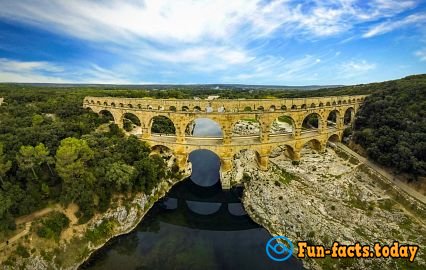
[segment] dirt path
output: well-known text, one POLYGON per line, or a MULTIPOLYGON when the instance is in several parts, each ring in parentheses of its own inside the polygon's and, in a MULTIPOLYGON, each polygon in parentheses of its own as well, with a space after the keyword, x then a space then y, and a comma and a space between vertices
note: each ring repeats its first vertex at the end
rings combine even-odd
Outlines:
POLYGON ((29 233, 33 220, 43 216, 55 210, 60 210, 60 206, 58 205, 53 205, 55 206, 45 208, 25 216, 21 216, 15 220, 17 226, 18 225, 25 223, 25 229, 17 234, 8 239, 6 242, 0 243, 0 250, 12 244, 29 233))
POLYGON ((426 204, 426 196, 417 191, 413 188, 404 182, 402 181, 396 176, 388 172, 379 166, 370 161, 364 157, 361 156, 342 143, 336 143, 337 147, 349 154, 355 157, 360 161, 376 171, 377 172, 386 178, 408 194, 423 203, 426 204))

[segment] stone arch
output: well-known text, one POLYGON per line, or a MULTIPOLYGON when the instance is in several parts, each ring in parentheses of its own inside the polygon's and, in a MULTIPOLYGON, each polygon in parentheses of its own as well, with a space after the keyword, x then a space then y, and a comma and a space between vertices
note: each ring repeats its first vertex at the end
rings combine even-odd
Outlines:
POLYGON ((246 111, 251 112, 252 110, 251 106, 247 106, 243 108, 245 109, 242 111, 246 111))
POLYGON ((170 105, 169 110, 172 111, 176 112, 177 108, 176 110, 176 106, 171 106, 170 105))
POLYGON ((301 107, 301 109, 307 109, 307 105, 306 104, 302 104, 301 107))
POLYGON ((334 107, 336 105, 336 101, 333 101, 332 104, 334 107))
POLYGON ((122 107, 120 108, 124 107, 124 104, 123 103, 119 103, 119 107, 122 107))
POLYGON ((291 108, 291 110, 297 110, 297 107, 294 103, 291 108))
POLYGON ((123 125, 124 130, 125 130, 128 132, 133 132, 131 133, 137 132, 135 133, 141 132, 141 128, 142 124, 139 118, 134 114, 129 112, 125 112, 122 117, 123 125))
POLYGON ((150 133, 153 134, 176 135, 176 130, 175 123, 168 117, 164 115, 156 115, 151 118, 149 122, 148 128, 150 133))
POLYGON ((226 112, 226 108, 222 105, 223 106, 218 107, 217 112, 221 113, 226 112))
POLYGON ((193 111, 196 112, 201 112, 201 107, 199 106, 194 106, 193 111))
POLYGON ((128 104, 127 107, 129 108, 133 108, 133 105, 132 104, 128 104))
POLYGON ((96 102, 97 105, 101 105, 101 102, 99 101, 96 102))
POLYGON ((111 104, 111 107, 116 107, 116 105, 113 101, 111 104))
POLYGON ((337 105, 339 105, 343 104, 342 103, 341 99, 340 101, 339 99, 337 103, 339 104, 337 105))
POLYGON ((327 101, 326 106, 331 106, 330 102, 328 102, 327 101))
POLYGON ((142 105, 140 104, 138 104, 137 107, 138 109, 142 109, 142 105))
POLYGON ((315 113, 310 113, 304 116, 304 118, 302 124, 302 129, 305 130, 318 130, 322 128, 321 125, 322 120, 321 115, 318 115, 320 114, 313 112, 315 113))
POLYGON ((224 129, 222 125, 214 119, 207 117, 200 116, 202 117, 198 117, 194 118, 187 122, 185 126, 185 136, 206 137, 213 137, 222 138, 224 134, 224 129), (197 126, 197 129, 194 128, 197 126))
POLYGON ((296 127, 295 121, 291 116, 287 115, 281 115, 283 116, 278 116, 273 122, 270 128, 269 134, 292 134, 294 131, 296 127))
POLYGON ((317 139, 313 138, 313 139, 308 140, 303 143, 302 148, 311 148, 317 151, 322 151, 323 148, 321 142, 317 139))
POLYGON ((350 107, 346 109, 344 115, 344 125, 348 125, 352 123, 354 119, 355 113, 355 111, 353 107, 350 107))
POLYGON ((160 105, 158 107, 159 112, 160 111, 164 111, 164 106, 160 105))
POLYGON ((92 99, 90 103, 92 104, 95 104, 95 101, 93 100, 92 99))
POLYGON ((153 106, 151 105, 147 105, 147 109, 149 110, 153 110, 153 106))
POLYGON ((276 106, 275 105, 271 105, 269 109, 269 111, 274 112, 276 110, 276 106))
POLYGON ((338 134, 333 134, 330 136, 329 137, 327 141, 335 143, 338 142, 340 142, 340 138, 338 134))
POLYGON ((260 106, 256 109, 259 111, 264 111, 264 107, 262 106, 260 106))
POLYGON ((283 111, 286 111, 287 109, 288 108, 284 105, 281 105, 280 109, 283 111))
POLYGON ((105 106, 108 106, 108 103, 106 101, 102 104, 105 106))
POLYGON ((100 111, 99 110, 99 115, 104 118, 108 120, 109 121, 115 121, 114 116, 111 111, 105 109, 100 111))
POLYGON ((321 101, 319 104, 319 107, 324 107, 324 105, 321 101))
POLYGON ((297 154, 296 156, 295 150, 291 145, 285 144, 281 144, 277 146, 272 150, 270 155, 268 156, 271 158, 275 158, 280 156, 283 155, 288 158, 292 160, 298 159, 297 158, 297 154))
POLYGON ((347 104, 347 101, 345 100, 343 100, 342 104, 347 104))
POLYGON ((330 127, 337 127, 337 124, 339 120, 340 114, 338 110, 333 110, 329 112, 327 119, 327 126, 330 127))
POLYGON ((189 107, 187 106, 182 106, 182 109, 180 110, 185 111, 189 111, 189 107))
POLYGON ((315 108, 316 107, 315 103, 312 103, 310 106, 310 108, 315 108))

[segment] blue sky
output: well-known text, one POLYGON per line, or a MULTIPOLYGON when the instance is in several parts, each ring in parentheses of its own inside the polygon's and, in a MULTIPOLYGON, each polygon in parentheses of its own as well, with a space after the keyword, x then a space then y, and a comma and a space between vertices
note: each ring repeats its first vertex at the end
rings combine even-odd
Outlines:
POLYGON ((189 84, 194 83, 229 83, 295 85, 330 84, 357 84, 398 78, 413 74, 426 73, 426 2, 417 0, 379 0, 367 1, 345 0, 303 1, 281 0, 272 1, 250 0, 148 0, 144 1, 130 0, 68 0, 0 0, 0 81, 5 82, 101 83, 133 84, 162 83, 189 84))

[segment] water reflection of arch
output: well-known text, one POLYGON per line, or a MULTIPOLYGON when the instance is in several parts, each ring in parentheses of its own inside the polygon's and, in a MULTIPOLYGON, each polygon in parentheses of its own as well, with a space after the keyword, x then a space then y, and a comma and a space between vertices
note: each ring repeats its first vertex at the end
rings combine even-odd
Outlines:
POLYGON ((183 199, 178 200, 178 207, 179 208, 167 211, 159 217, 160 221, 171 224, 203 230, 222 231, 233 231, 259 228, 260 226, 252 221, 248 215, 235 215, 229 211, 229 205, 226 203, 221 203, 219 209, 213 213, 205 215, 194 212, 183 199))
POLYGON ((216 202, 237 203, 241 201, 235 191, 221 192, 221 185, 219 181, 214 185, 209 187, 203 187, 196 184, 188 179, 177 184, 174 187, 168 194, 168 198, 181 198, 186 200, 202 202, 216 202))

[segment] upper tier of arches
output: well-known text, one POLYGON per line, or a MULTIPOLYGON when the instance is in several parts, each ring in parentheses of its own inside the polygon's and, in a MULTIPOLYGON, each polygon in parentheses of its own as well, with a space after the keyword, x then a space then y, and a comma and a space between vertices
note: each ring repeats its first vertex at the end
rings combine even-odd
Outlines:
POLYGON ((345 106, 362 103, 366 96, 361 95, 355 96, 343 96, 321 97, 304 98, 282 99, 237 99, 233 100, 229 99, 205 100, 171 99, 149 99, 127 98, 101 97, 87 97, 83 100, 85 105, 91 105, 116 108, 131 110, 161 111, 168 112, 205 113, 236 113, 240 112, 249 113, 270 112, 307 111, 311 111, 323 108, 345 106))

